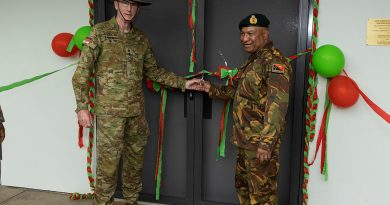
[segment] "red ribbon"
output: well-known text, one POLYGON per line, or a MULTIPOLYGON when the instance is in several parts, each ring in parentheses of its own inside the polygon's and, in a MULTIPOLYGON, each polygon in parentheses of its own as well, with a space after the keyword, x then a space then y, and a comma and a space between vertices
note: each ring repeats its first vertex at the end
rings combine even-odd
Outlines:
MULTIPOLYGON (((355 86, 358 91, 365 101, 371 108, 374 112, 375 112, 381 117, 388 123, 390 123, 390 115, 387 113, 372 101, 359 87, 355 81, 351 79, 355 86)), ((346 71, 344 70, 345 75, 348 77, 349 77, 346 71)))
POLYGON ((325 161, 326 143, 326 123, 329 111, 328 113, 328 111, 330 107, 330 102, 326 107, 323 115, 322 120, 316 145, 315 155, 313 159, 309 164, 310 167, 315 161, 320 147, 321 145, 321 172, 322 174, 325 162, 325 161))
POLYGON ((78 138, 78 145, 81 149, 82 148, 84 147, 83 140, 83 128, 80 124, 81 123, 78 123, 79 125, 78 138))

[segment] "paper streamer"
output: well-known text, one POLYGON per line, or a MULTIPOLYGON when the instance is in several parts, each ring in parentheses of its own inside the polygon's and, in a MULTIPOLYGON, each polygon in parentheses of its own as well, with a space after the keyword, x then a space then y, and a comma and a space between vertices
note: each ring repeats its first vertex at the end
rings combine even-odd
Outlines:
MULTIPOLYGON (((92 158, 94 138, 95 110, 95 69, 92 75, 89 80, 88 87, 89 85, 88 94, 88 110, 90 113, 92 125, 88 130, 88 135, 89 141, 88 139, 87 158, 87 174, 89 182, 91 193, 86 193, 82 194, 78 193, 72 193, 69 198, 73 200, 86 199, 93 199, 94 195, 95 181, 92 170, 92 158)), ((94 24, 94 5, 93 0, 88 0, 89 10, 89 23, 92 28, 94 24)), ((82 142, 83 140, 83 127, 79 125, 79 147, 82 148, 83 146, 82 142)), ((73 38, 68 46, 67 50, 69 49, 71 50, 75 44, 73 38)))
POLYGON ((196 35, 195 31, 196 19, 196 0, 190 0, 188 1, 189 9, 189 25, 191 32, 192 36, 191 45, 191 51, 189 63, 189 72, 194 72, 194 69, 196 61, 196 41, 195 39, 196 35))
POLYGON ((304 144, 304 174, 302 187, 303 199, 303 205, 307 205, 309 196, 307 186, 309 182, 309 169, 308 158, 309 154, 310 142, 314 139, 316 127, 316 115, 318 106, 318 102, 317 87, 318 81, 317 74, 314 69, 312 62, 312 56, 316 49, 318 40, 318 20, 319 4, 319 0, 314 0, 313 17, 313 32, 311 53, 309 67, 309 73, 307 95, 306 115, 305 116, 306 120, 305 121, 306 126, 304 144))
MULTIPOLYGON (((327 136, 328 124, 330 116, 330 112, 332 107, 332 103, 330 102, 328 97, 326 95, 324 107, 324 113, 322 119, 320 128, 317 140, 315 153, 314 157, 310 163, 309 162, 309 166, 313 165, 317 157, 320 147, 321 149, 321 158, 320 167, 321 173, 324 177, 325 181, 326 180, 328 179, 327 158, 327 136)), ((330 81, 328 78, 327 83, 327 88, 328 86, 330 81)))
POLYGON ((55 73, 63 70, 78 64, 78 62, 71 64, 63 68, 50 72, 40 75, 31 78, 25 79, 14 83, 8 84, 10 85, 1 86, 0 89, 0 93, 6 91, 11 90, 18 87, 28 84, 43 78, 47 76, 51 75, 55 73))
POLYGON ((160 123, 159 130, 159 135, 157 156, 156 169, 155 173, 156 189, 155 193, 156 195, 156 200, 160 199, 161 178, 162 173, 163 155, 163 146, 164 128, 165 114, 167 98, 167 91, 164 87, 163 89, 162 87, 161 92, 160 114, 160 118, 159 125, 160 123))
POLYGON ((390 123, 390 114, 387 113, 370 99, 360 88, 355 81, 350 78, 345 69, 343 71, 347 77, 349 77, 352 81, 362 97, 365 101, 375 113, 376 113, 388 123, 390 123))
POLYGON ((220 125, 220 132, 218 144, 217 153, 217 160, 218 160, 225 157, 226 132, 227 128, 228 118, 229 111, 230 113, 231 100, 229 100, 224 102, 224 106, 221 118, 220 125))

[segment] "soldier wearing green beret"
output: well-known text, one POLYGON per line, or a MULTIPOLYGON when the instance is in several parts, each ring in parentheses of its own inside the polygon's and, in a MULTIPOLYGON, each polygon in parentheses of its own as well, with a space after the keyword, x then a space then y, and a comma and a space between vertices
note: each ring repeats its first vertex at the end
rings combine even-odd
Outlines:
POLYGON ((142 86, 143 75, 151 80, 183 91, 187 89, 194 89, 199 80, 187 80, 163 69, 158 67, 147 37, 138 29, 134 27, 132 23, 137 15, 141 6, 146 6, 151 4, 142 0, 115 0, 114 5, 118 14, 110 20, 95 25, 90 35, 84 42, 84 46, 77 69, 74 74, 72 81, 77 103, 77 114, 80 125, 84 127, 90 127, 92 122, 88 109, 88 82, 94 70, 96 78, 96 99, 95 106, 97 129, 97 165, 94 205, 113 205, 113 197, 116 187, 117 175, 119 160, 123 158, 122 183, 123 195, 128 205, 135 205, 142 187, 141 176, 145 147, 149 133, 148 125, 145 117, 144 106, 144 96, 142 86))
POLYGON ((279 167, 279 151, 281 143, 281 138, 284 133, 286 124, 285 119, 288 107, 290 80, 292 73, 292 69, 286 58, 273 45, 269 38, 269 32, 268 27, 270 23, 267 17, 261 14, 251 14, 242 20, 239 24, 239 28, 241 32, 240 39, 245 51, 251 54, 240 70, 238 76, 238 80, 231 86, 224 86, 220 87, 212 85, 206 81, 203 84, 204 89, 211 97, 223 99, 233 99, 234 144, 237 146, 237 156, 235 185, 239 201, 241 205, 277 205, 277 178, 279 167))

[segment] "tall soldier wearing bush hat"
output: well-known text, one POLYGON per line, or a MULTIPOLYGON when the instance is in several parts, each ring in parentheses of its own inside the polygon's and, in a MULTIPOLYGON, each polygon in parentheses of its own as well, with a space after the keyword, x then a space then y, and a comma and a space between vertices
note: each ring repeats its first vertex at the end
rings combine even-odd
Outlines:
POLYGON ((245 51, 251 54, 240 69, 237 82, 232 86, 217 87, 206 81, 204 83, 204 89, 212 97, 224 99, 233 99, 234 142, 237 146, 237 159, 235 184, 240 204, 245 205, 277 205, 277 178, 279 167, 279 152, 281 141, 281 137, 284 133, 285 129, 285 117, 287 112, 289 96, 290 78, 292 71, 291 67, 286 58, 275 48, 269 38, 269 32, 268 27, 270 23, 267 17, 261 14, 251 14, 243 19, 239 24, 239 28, 241 32, 240 39, 245 51))
POLYGON ((183 91, 187 88, 192 89, 199 80, 186 80, 158 67, 148 40, 142 32, 133 26, 133 22, 141 6, 146 6, 150 4, 142 0, 113 0, 117 15, 110 20, 95 25, 89 37, 85 39, 78 67, 74 74, 72 81, 77 103, 77 114, 79 123, 84 127, 91 127, 91 117, 87 109, 88 105, 88 81, 94 71, 96 76, 96 95, 95 110, 97 118, 97 166, 94 205, 112 205, 116 185, 119 160, 123 158, 122 183, 123 195, 128 205, 135 205, 142 187, 141 178, 141 171, 143 163, 144 151, 149 131, 144 111, 144 96, 142 86, 143 75, 154 81, 171 87, 178 88, 183 91))

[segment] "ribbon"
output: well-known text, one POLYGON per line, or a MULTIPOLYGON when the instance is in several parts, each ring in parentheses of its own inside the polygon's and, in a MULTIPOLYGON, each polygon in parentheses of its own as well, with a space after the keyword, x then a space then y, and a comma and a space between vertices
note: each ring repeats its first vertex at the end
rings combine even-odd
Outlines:
POLYGON ((196 37, 195 31, 196 13, 196 0, 190 0, 188 1, 189 9, 189 19, 188 21, 192 36, 191 45, 192 46, 191 51, 189 63, 189 72, 194 72, 194 69, 196 61, 196 44, 195 35, 196 37))
POLYGON ((225 78, 227 77, 232 78, 236 76, 238 72, 238 69, 236 68, 231 70, 227 68, 229 67, 224 66, 220 66, 219 68, 220 78, 223 79, 221 78, 225 78))
MULTIPOLYGON (((95 184, 95 180, 92 171, 92 158, 94 138, 95 110, 95 70, 93 70, 92 75, 89 80, 88 87, 89 85, 88 94, 88 110, 90 113, 92 124, 88 131, 88 135, 89 141, 88 139, 87 158, 87 174, 89 182, 90 189, 92 193, 81 194, 81 197, 76 197, 80 195, 79 193, 75 193, 71 194, 69 198, 72 200, 87 199, 93 199, 95 195, 94 192, 95 184)), ((88 0, 89 10, 89 23, 91 27, 94 25, 94 5, 93 0, 88 0)), ((82 143, 80 147, 80 142, 82 142, 83 136, 83 127, 79 125, 79 147, 82 149, 83 145, 82 143)), ((68 46, 67 50, 71 50, 75 43, 73 37, 68 46)))
POLYGON ((310 48, 304 51, 288 57, 287 59, 289 63, 290 62, 297 59, 297 58, 306 54, 311 53, 312 49, 310 48))
POLYGON ((309 169, 308 158, 309 154, 310 142, 314 140, 316 125, 316 117, 318 102, 317 87, 318 81, 317 74, 314 69, 312 62, 312 58, 315 51, 318 40, 318 18, 319 4, 319 0, 314 0, 313 17, 313 29, 312 44, 310 60, 309 67, 309 74, 308 83, 309 85, 307 91, 307 100, 305 120, 306 128, 305 132, 304 147, 304 174, 302 187, 303 197, 303 205, 308 205, 308 199, 309 195, 308 193, 307 186, 309 182, 309 169))
POLYGON ((93 199, 95 198, 95 194, 93 193, 81 194, 77 192, 74 193, 69 196, 70 201, 71 200, 75 200, 86 199, 93 199))
POLYGON ((81 123, 77 123, 79 124, 79 131, 78 139, 79 141, 78 142, 79 148, 83 148, 84 147, 83 140, 83 128, 80 124, 81 123))
POLYGON ((228 117, 227 116, 229 113, 230 112, 231 100, 228 100, 224 102, 224 107, 221 118, 220 125, 220 131, 218 144, 217 153, 217 160, 218 160, 225 157, 225 153, 226 135, 226 130, 228 121, 228 117))
POLYGON ((89 10, 89 18, 90 16, 89 21, 89 23, 92 28, 94 24, 94 5, 93 0, 88 0, 89 10))
MULTIPOLYGON (((94 136, 94 128, 95 116, 94 118, 95 110, 95 75, 93 74, 90 79, 88 84, 89 88, 88 99, 88 109, 90 113, 92 124, 90 128, 88 128, 88 138, 87 159, 87 174, 89 182, 90 189, 92 193, 78 194, 80 193, 71 193, 69 197, 71 200, 90 199, 92 199, 86 196, 90 195, 94 196, 95 181, 92 170, 92 165, 94 136), (78 197, 79 194, 82 197, 78 197)), ((83 128, 79 123, 79 131, 78 144, 81 149, 84 146, 83 143, 83 128)))
POLYGON ((0 89, 0 93, 6 91, 11 90, 18 87, 23 86, 23 85, 31 83, 35 81, 43 78, 50 75, 68 68, 73 66, 79 63, 77 62, 72 64, 71 64, 63 68, 50 72, 40 75, 31 78, 25 79, 14 83, 8 84, 10 85, 1 86, 0 89))
MULTIPOLYGON (((317 157, 320 148, 321 146, 321 166, 320 164, 321 173, 324 177, 325 181, 326 180, 328 179, 327 158, 327 142, 326 144, 327 138, 327 134, 328 124, 330 116, 330 112, 332 107, 332 103, 330 101, 326 94, 326 96, 324 108, 324 113, 322 119, 318 137, 317 140, 315 154, 313 159, 309 164, 309 166, 313 165, 317 157)), ((328 79, 327 83, 327 87, 328 87, 330 80, 328 79)))
POLYGON ((71 40, 68 45, 68 46, 66 50, 67 52, 71 52, 74 46, 75 46, 74 35, 71 40))
POLYGON ((160 198, 161 177, 162 173, 163 153, 163 139, 164 127, 165 115, 167 96, 167 91, 164 87, 161 90, 161 97, 160 110, 159 131, 158 150, 156 166, 155 172, 156 190, 155 192, 156 196, 156 200, 159 200, 160 198))
MULTIPOLYGON (((390 123, 390 114, 387 113, 371 100, 360 88, 355 81, 351 79, 355 86, 358 91, 365 101, 375 113, 376 113, 388 123, 390 123)), ((344 71, 343 71, 348 78, 349 76, 345 70, 344 68, 344 71)))

